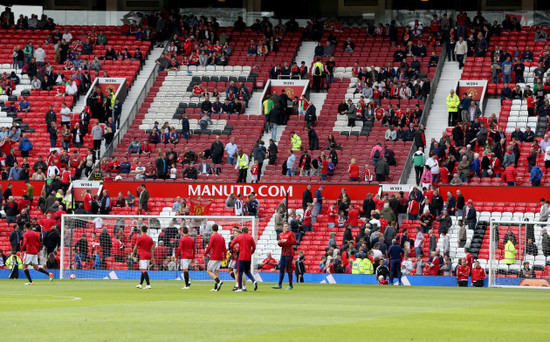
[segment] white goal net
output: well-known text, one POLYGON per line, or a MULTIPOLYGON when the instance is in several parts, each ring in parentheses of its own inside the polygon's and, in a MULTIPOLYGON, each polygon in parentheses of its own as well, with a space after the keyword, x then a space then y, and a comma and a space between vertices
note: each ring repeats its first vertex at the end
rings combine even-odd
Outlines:
MULTIPOLYGON (((181 235, 181 227, 187 227, 190 235, 195 241, 196 255, 189 268, 191 279, 202 280, 210 279, 205 271, 209 259, 205 254, 212 231, 212 225, 218 224, 218 233, 224 237, 228 247, 232 237, 232 230, 236 227, 240 229, 248 226, 249 232, 257 241, 257 218, 252 216, 173 216, 169 214, 158 216, 112 215, 63 215, 61 223, 60 278, 119 279, 136 279, 138 272, 138 261, 131 254, 141 226, 148 226, 148 233, 155 243, 155 252, 149 271, 152 279, 181 279, 180 260, 176 260, 175 256, 181 235)), ((225 261, 221 268, 227 267, 225 261)))
POLYGON ((525 219, 525 221, 511 220, 492 220, 480 250, 488 247, 487 270, 489 274, 488 287, 527 287, 550 288, 550 252, 543 241, 543 237, 546 232, 547 222, 541 222, 525 219))

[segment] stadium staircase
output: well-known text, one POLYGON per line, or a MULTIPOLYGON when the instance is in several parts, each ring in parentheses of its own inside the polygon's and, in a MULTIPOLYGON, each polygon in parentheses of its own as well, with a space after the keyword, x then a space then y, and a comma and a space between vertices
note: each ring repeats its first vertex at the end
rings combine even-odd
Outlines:
MULTIPOLYGON (((438 142, 442 136, 442 134, 448 127, 448 114, 446 102, 447 97, 451 89, 455 89, 457 84, 460 79, 462 72, 458 67, 458 62, 450 62, 446 60, 442 70, 437 89, 432 89, 432 95, 434 98, 432 106, 429 112, 425 130, 426 147, 425 151, 427 159, 431 139, 433 138, 438 142)), ((416 185, 414 168, 411 168, 407 184, 416 185)))
MULTIPOLYGON (((120 126, 119 139, 114 139, 112 143, 113 145, 113 150, 116 148, 119 142, 128 130, 132 123, 125 124, 127 120, 132 120, 131 116, 133 108, 139 108, 144 101, 157 76, 152 74, 156 71, 156 61, 164 50, 165 49, 156 47, 151 49, 150 55, 145 59, 140 72, 134 81, 133 87, 129 89, 126 98, 123 103, 120 121, 120 126)), ((86 101, 85 97, 81 97, 74 107, 73 112, 78 113, 86 106, 86 101)), ((105 155, 105 145, 102 140, 101 153, 102 157, 109 157, 110 155, 105 155)))
POLYGON ((300 45, 295 58, 295 62, 296 62, 298 66, 300 66, 302 61, 304 61, 306 66, 311 66, 314 61, 314 52, 316 45, 317 47, 317 42, 307 41, 303 41, 300 45))

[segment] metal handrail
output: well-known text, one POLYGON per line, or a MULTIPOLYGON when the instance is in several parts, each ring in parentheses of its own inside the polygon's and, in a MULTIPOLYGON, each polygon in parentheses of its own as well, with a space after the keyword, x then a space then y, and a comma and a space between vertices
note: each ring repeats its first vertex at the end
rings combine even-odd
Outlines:
MULTIPOLYGON (((425 126, 434 100, 434 95, 438 85, 445 60, 447 55, 446 50, 446 42, 443 46, 442 50, 433 80, 431 84, 430 95, 427 99, 422 114, 421 119, 419 123, 425 126)), ((406 184, 410 173, 412 168, 412 157, 416 150, 414 143, 413 143, 406 159, 404 168, 399 181, 400 184, 406 184)))
MULTIPOLYGON (((121 124, 120 128, 116 132, 110 145, 106 147, 104 152, 103 152, 100 157, 96 162, 96 166, 100 163, 103 158, 108 158, 114 151, 125 135, 129 129, 134 120, 150 89, 156 80, 158 76, 158 65, 155 65, 152 72, 149 76, 139 94, 134 104, 130 110, 129 114, 126 118, 121 124)), ((91 173, 88 178, 90 179, 91 173)))

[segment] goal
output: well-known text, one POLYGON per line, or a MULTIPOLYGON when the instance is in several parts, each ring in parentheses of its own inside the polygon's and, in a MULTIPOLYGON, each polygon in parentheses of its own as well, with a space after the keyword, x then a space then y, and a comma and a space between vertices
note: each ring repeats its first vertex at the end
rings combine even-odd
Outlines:
MULTIPOLYGON (((208 260, 205 253, 212 231, 212 225, 217 224, 219 228, 218 232, 223 236, 229 246, 233 227, 248 227, 250 233, 257 242, 257 218, 250 216, 174 216, 172 212, 164 212, 158 216, 116 215, 63 215, 61 219, 61 230, 60 267, 59 278, 117 279, 136 279, 138 263, 131 255, 140 227, 146 224, 149 233, 155 243, 155 254, 150 266, 150 275, 152 279, 182 279, 179 260, 174 257, 181 234, 180 227, 188 227, 190 236, 195 240, 196 256, 189 269, 192 280, 205 280, 210 279, 205 271, 208 260)), ((226 267, 225 262, 222 267, 226 267)))
POLYGON ((545 256, 542 249, 542 229, 549 223, 530 220, 526 217, 525 221, 515 220, 491 220, 489 227, 489 234, 485 235, 484 246, 487 242, 489 246, 489 257, 487 261, 486 270, 489 274, 488 287, 523 287, 550 288, 550 265, 550 257, 545 256), (507 241, 512 241, 511 245, 507 241))

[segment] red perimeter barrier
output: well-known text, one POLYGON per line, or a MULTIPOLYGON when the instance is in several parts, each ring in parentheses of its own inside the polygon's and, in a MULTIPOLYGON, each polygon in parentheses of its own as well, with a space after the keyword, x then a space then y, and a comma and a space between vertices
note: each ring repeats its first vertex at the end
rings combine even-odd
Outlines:
MULTIPOLYGON (((308 184, 243 184, 221 183, 170 183, 144 182, 147 188, 151 197, 174 197, 179 196, 187 198, 194 198, 199 196, 203 198, 227 198, 230 193, 247 195, 254 191, 259 199, 281 199, 286 197, 286 193, 288 192, 289 199, 302 199, 302 195, 308 184)), ((337 199, 341 192, 341 189, 345 187, 349 195, 352 200, 363 200, 368 192, 375 194, 378 192, 378 185, 358 184, 357 185, 343 184, 324 184, 325 188, 323 192, 323 196, 328 199, 337 199)), ((128 189, 134 193, 141 182, 104 182, 103 187, 109 191, 110 196, 116 196, 121 190, 125 196, 128 189)), ((312 185, 312 193, 321 186, 320 185, 312 185)))
MULTIPOLYGON (((284 184, 244 184, 222 183, 145 182, 151 197, 174 197, 179 196, 184 197, 225 198, 232 192, 236 194, 241 193, 245 196, 254 191, 259 199, 283 199, 287 190, 291 199, 301 199, 307 184, 288 183, 284 184)), ((463 186, 459 187, 453 186, 440 186, 440 192, 445 200, 447 196, 447 191, 451 191, 456 196, 456 189, 461 191, 466 200, 471 199, 475 201, 498 202, 537 202, 542 198, 550 199, 550 187, 521 187, 463 186)), ((352 184, 331 184, 327 183, 322 195, 328 199, 335 199, 341 194, 341 189, 345 187, 352 200, 364 199, 369 192, 374 194, 378 193, 378 185, 370 185, 362 183, 352 184)), ((116 196, 121 190, 125 196, 128 190, 135 194, 137 187, 143 182, 104 182, 103 187, 109 191, 110 196, 116 196)), ((24 181, 0 181, 3 193, 9 183, 13 183, 12 192, 14 196, 21 196, 26 192, 24 181)), ((38 197, 45 182, 40 181, 30 181, 34 188, 34 196, 38 197)), ((312 187, 312 193, 320 186, 315 183, 312 187)))

